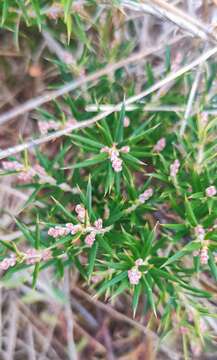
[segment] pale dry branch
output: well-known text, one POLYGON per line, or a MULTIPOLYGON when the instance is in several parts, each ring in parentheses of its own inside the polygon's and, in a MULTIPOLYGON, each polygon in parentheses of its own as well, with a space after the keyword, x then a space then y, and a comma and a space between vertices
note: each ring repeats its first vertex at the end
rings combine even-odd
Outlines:
POLYGON ((17 325, 19 314, 18 308, 16 302, 12 300, 10 306, 10 314, 11 312, 10 320, 10 324, 8 330, 7 350, 7 360, 13 360, 14 358, 14 353, 16 345, 16 340, 18 327, 17 325))
POLYGON ((187 104, 186 109, 183 120, 181 123, 180 131, 180 135, 181 137, 183 136, 187 125, 188 119, 191 115, 193 110, 193 103, 196 97, 198 87, 200 82, 202 71, 203 66, 201 65, 197 70, 195 78, 190 92, 187 104))
MULTIPOLYGON (((146 105, 142 106, 136 105, 128 105, 125 107, 125 111, 129 112, 140 109, 146 112, 185 112, 186 108, 184 106, 164 105, 156 105, 152 104, 154 105, 146 105)), ((91 112, 108 111, 112 110, 116 105, 112 104, 100 105, 90 104, 85 107, 86 112, 91 112)))
POLYGON ((67 297, 67 301, 64 307, 65 313, 66 325, 67 339, 68 351, 68 355, 70 360, 77 360, 78 358, 75 344, 73 335, 74 329, 74 321, 72 311, 70 304, 70 296, 71 298, 70 291, 70 274, 68 268, 65 272, 64 283, 64 287, 65 293, 67 297))
POLYGON ((192 34, 201 38, 201 39, 210 41, 216 44, 217 40, 216 35, 204 24, 199 20, 188 14, 184 11, 169 3, 163 0, 145 0, 139 4, 134 1, 128 0, 124 0, 121 2, 123 6, 128 7, 136 11, 140 11, 147 12, 147 3, 154 13, 154 15, 159 14, 161 17, 169 19, 171 21, 181 28, 182 28, 188 31, 192 34))

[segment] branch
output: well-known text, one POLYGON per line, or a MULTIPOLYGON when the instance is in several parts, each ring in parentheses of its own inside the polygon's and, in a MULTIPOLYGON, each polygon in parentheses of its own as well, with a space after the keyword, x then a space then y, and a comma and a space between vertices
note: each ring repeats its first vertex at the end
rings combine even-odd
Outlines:
MULTIPOLYGON (((180 27, 199 37, 204 40, 209 40, 216 45, 217 39, 214 33, 208 28, 200 20, 196 19, 177 7, 163 0, 144 0, 145 3, 148 3, 148 6, 151 8, 154 15, 158 14, 158 16, 168 19, 180 27)), ((133 1, 129 0, 122 0, 122 5, 136 11, 140 11, 147 12, 147 4, 139 3, 139 4, 133 1)))

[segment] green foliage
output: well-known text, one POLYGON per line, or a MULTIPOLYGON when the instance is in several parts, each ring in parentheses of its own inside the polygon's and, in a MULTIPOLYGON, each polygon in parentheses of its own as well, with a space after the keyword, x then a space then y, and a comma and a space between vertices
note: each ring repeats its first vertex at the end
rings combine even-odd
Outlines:
MULTIPOLYGON (((134 317, 142 304, 142 314, 152 313, 158 319, 161 310, 160 330, 165 337, 173 325, 172 314, 176 314, 181 325, 187 326, 190 309, 198 315, 213 315, 202 307, 202 299, 209 299, 213 294, 198 281, 205 273, 214 284, 217 280, 216 253, 217 232, 216 228, 217 194, 207 195, 206 188, 217 187, 215 134, 217 125, 215 116, 209 116, 207 122, 205 118, 206 106, 205 101, 201 103, 201 111, 191 116, 184 136, 180 137, 179 130, 182 117, 181 113, 158 111, 144 112, 142 103, 133 111, 127 110, 126 99, 136 94, 135 86, 124 79, 121 70, 114 73, 112 78, 105 76, 88 88, 88 97, 84 90, 63 96, 60 101, 53 101, 50 106, 37 111, 38 118, 46 124, 51 120, 61 128, 65 127, 68 119, 76 119, 77 123, 90 118, 93 114, 85 109, 92 104, 101 105, 123 103, 121 111, 115 111, 91 127, 73 131, 63 138, 54 157, 49 151, 38 148, 35 152, 35 158, 26 152, 18 159, 24 168, 2 170, 1 175, 23 176, 37 164, 42 167, 44 174, 37 170, 26 182, 18 183, 17 187, 30 188, 32 192, 22 211, 28 212, 29 222, 22 214, 13 220, 22 235, 15 242, 9 243, 0 239, 1 264, 14 253, 16 257, 16 263, 6 269, 2 278, 8 278, 27 267, 32 270, 32 286, 37 288, 37 277, 47 267, 51 267, 58 278, 63 277, 65 268, 77 268, 81 281, 94 288, 97 296, 112 299, 124 293, 131 294, 134 317), (180 165, 174 177, 171 168, 177 159, 180 165), (162 138, 166 144, 159 150, 155 147, 162 138), (26 252, 30 248, 36 251, 34 256, 26 252), (95 223, 102 218, 102 228, 95 223), (52 228, 54 233, 60 231, 59 235, 52 235, 52 228), (78 230, 68 231, 69 226, 78 230), (133 273, 138 280, 130 278, 133 273), (78 203, 83 210, 78 211, 78 203), (205 233, 198 233, 198 229, 205 233)), ((72 53, 78 43, 82 43, 83 51, 74 70, 60 59, 53 58, 49 59, 59 72, 61 82, 52 84, 52 88, 58 88, 63 81, 71 81, 80 66, 91 72, 103 67, 94 54, 98 45, 90 39, 98 37, 104 60, 117 60, 122 50, 127 55, 132 44, 126 43, 109 51, 110 34, 100 26, 98 17, 91 36, 86 31, 86 18, 80 13, 73 12, 74 1, 60 1, 56 27, 50 17, 51 8, 54 4, 50 1, 7 1, 1 1, 1 26, 14 32, 16 28, 17 12, 20 17, 20 25, 39 32, 49 26, 55 35, 56 28, 65 30, 67 40, 60 44, 72 53)), ((181 106, 185 105, 186 98, 179 93, 183 83, 193 84, 191 77, 187 75, 174 82, 170 91, 161 96, 160 103, 181 106)), ((212 88, 216 65, 210 64, 204 82, 204 92, 212 88)), ((155 83, 155 74, 150 62, 144 68, 147 88, 155 83)), ((165 74, 171 70, 171 52, 167 47, 165 57, 165 74)), ((111 22, 111 14, 107 14, 105 28, 111 22)), ((215 99, 210 99, 210 104, 214 109, 215 99)), ((91 1, 88 5, 94 8, 95 2, 91 1)), ((153 105, 151 96, 146 101, 153 105)), ((193 319, 188 329, 193 327, 193 319)), ((8 158, 13 162, 16 158, 8 158)))

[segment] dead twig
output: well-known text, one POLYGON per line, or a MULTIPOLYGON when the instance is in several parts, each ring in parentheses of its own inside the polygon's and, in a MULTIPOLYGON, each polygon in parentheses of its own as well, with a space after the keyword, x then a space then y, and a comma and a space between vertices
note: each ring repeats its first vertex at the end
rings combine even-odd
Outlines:
POLYGON ((133 1, 127 0, 123 0, 122 3, 123 6, 133 8, 137 11, 146 11, 147 3, 151 7, 154 12, 154 15, 158 14, 163 17, 167 18, 178 26, 201 38, 204 40, 210 41, 216 45, 217 39, 214 33, 204 24, 200 20, 196 19, 182 10, 171 4, 163 0, 144 0, 143 3, 136 3, 133 1))
POLYGON ((160 346, 161 350, 165 352, 166 355, 167 353, 168 359, 179 360, 180 358, 179 354, 178 354, 170 349, 165 345, 161 343, 160 345, 160 340, 156 334, 152 331, 140 323, 119 312, 112 307, 108 304, 105 304, 100 301, 93 298, 86 292, 77 287, 72 289, 72 291, 79 296, 83 297, 84 298, 89 302, 90 302, 101 309, 109 314, 116 320, 125 322, 136 328, 144 333, 152 337, 153 341, 154 339, 156 343, 155 345, 156 347, 160 346))
POLYGON ((11 314, 10 319, 10 324, 8 329, 7 346, 7 360, 13 360, 14 358, 14 353, 16 345, 17 329, 18 331, 17 323, 19 315, 18 308, 16 302, 12 300, 11 302, 11 306, 10 313, 11 314))
POLYGON ((67 338, 68 352, 68 356, 70 360, 78 360, 76 348, 73 335, 74 323, 74 321, 72 311, 70 304, 70 276, 68 268, 65 272, 64 281, 64 283, 65 293, 68 299, 64 307, 65 309, 65 313, 67 338))
POLYGON ((192 112, 193 104, 194 101, 196 96, 198 87, 200 82, 202 70, 203 66, 201 65, 198 69, 191 89, 188 100, 186 109, 183 120, 181 124, 180 131, 180 136, 183 137, 185 130, 187 125, 188 119, 192 112))

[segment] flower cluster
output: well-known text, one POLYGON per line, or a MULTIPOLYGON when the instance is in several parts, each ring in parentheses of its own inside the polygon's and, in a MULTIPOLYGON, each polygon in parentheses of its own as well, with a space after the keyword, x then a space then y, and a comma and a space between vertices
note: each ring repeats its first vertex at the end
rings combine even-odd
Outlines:
POLYGON ((73 225, 72 223, 68 223, 64 226, 57 226, 53 227, 48 230, 48 235, 54 238, 58 238, 63 236, 67 236, 69 234, 75 235, 78 232, 82 231, 82 226, 79 224, 73 225))
POLYGON ((152 188, 148 188, 148 189, 143 192, 143 193, 139 195, 139 202, 143 204, 146 201, 151 197, 152 197, 153 193, 153 189, 152 188))
POLYGON ((15 266, 16 262, 16 255, 12 254, 11 253, 10 257, 4 258, 0 263, 0 270, 3 270, 4 271, 11 267, 15 266))
POLYGON ((121 158, 120 157, 120 153, 127 153, 130 151, 130 147, 128 146, 124 146, 118 150, 115 144, 112 144, 114 145, 110 148, 106 146, 102 148, 101 147, 101 152, 109 153, 108 154, 112 164, 112 166, 115 172, 121 172, 122 170, 122 164, 123 162, 121 158))
POLYGON ((170 176, 174 178, 175 178, 178 172, 180 167, 180 163, 178 159, 176 159, 170 166, 170 176))
POLYGON ((196 256, 200 256, 200 260, 201 264, 206 265, 208 262, 209 257, 208 252, 208 243, 205 239, 205 231, 202 225, 197 225, 194 230, 195 231, 195 235, 198 240, 202 242, 202 247, 200 251, 197 251, 193 254, 196 256))
POLYGON ((85 237, 84 241, 87 246, 91 248, 94 243, 96 238, 96 235, 104 232, 103 227, 103 223, 101 218, 97 219, 94 223, 93 226, 88 224, 89 225, 84 225, 86 217, 87 217, 87 212, 83 205, 79 204, 75 206, 75 211, 77 214, 77 218, 79 222, 78 224, 67 223, 66 225, 62 226, 57 226, 53 227, 48 230, 48 235, 54 238, 56 238, 70 234, 74 235, 79 232, 83 234, 87 234, 85 237))
POLYGON ((200 241, 203 241, 205 237, 205 231, 202 225, 197 225, 194 230, 196 238, 200 241))
POLYGON ((75 211, 77 213, 77 217, 80 222, 83 223, 85 222, 86 212, 85 208, 82 205, 78 204, 77 206, 76 204, 75 211))
POLYGON ((166 145, 166 141, 165 138, 160 138, 162 139, 159 139, 155 145, 154 144, 153 150, 158 153, 162 151, 164 150, 162 149, 164 149, 166 145))
POLYGON ((27 264, 28 265, 32 265, 41 261, 46 261, 52 258, 52 253, 50 249, 37 250, 33 248, 29 248, 31 249, 28 249, 19 256, 18 257, 14 254, 11 254, 11 255, 0 262, 0 270, 5 271, 12 267, 16 265, 18 259, 19 257, 19 262, 23 262, 27 264))
POLYGON ((34 176, 38 175, 39 176, 46 176, 46 173, 44 169, 41 165, 37 164, 32 167, 25 168, 24 165, 16 161, 3 161, 2 164, 3 169, 6 170, 13 171, 17 171, 19 172, 18 177, 19 180, 23 182, 26 182, 32 180, 34 176))
POLYGON ((201 264, 206 265, 208 262, 209 257, 208 253, 208 249, 207 245, 203 245, 203 246, 200 252, 200 260, 201 264))
POLYGON ((135 261, 135 266, 128 270, 128 276, 130 284, 135 285, 137 285, 142 276, 142 272, 140 271, 139 270, 139 266, 145 265, 143 259, 140 258, 135 261))
POLYGON ((11 171, 20 171, 24 169, 24 166, 20 163, 16 161, 2 161, 2 166, 4 170, 11 171))
POLYGON ((41 261, 47 261, 51 259, 52 257, 52 253, 50 249, 38 250, 37 250, 33 248, 29 248, 24 254, 24 260, 26 264, 31 265, 35 264, 41 261))

